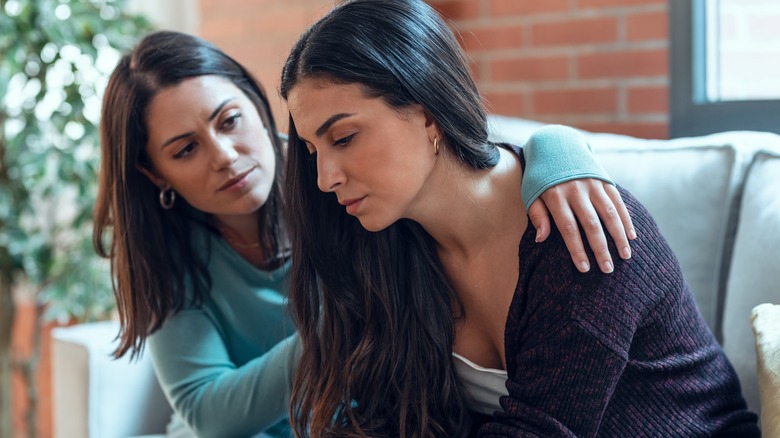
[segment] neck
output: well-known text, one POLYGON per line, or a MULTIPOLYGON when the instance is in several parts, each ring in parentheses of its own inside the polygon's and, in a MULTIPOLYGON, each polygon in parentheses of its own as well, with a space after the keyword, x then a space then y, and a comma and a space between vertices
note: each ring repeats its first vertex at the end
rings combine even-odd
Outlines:
POLYGON ((500 161, 495 167, 485 170, 474 170, 460 163, 452 163, 456 160, 448 154, 444 157, 448 162, 441 163, 437 172, 431 178, 429 186, 418 205, 423 206, 410 217, 421 224, 437 243, 440 256, 470 259, 480 256, 483 249, 489 247, 490 243, 497 238, 501 238, 502 230, 515 229, 526 217, 521 196, 522 170, 518 158, 511 152, 500 148, 500 161))
POLYGON ((214 215, 214 224, 217 229, 224 239, 234 247, 248 248, 259 247, 258 213, 242 215, 214 215))

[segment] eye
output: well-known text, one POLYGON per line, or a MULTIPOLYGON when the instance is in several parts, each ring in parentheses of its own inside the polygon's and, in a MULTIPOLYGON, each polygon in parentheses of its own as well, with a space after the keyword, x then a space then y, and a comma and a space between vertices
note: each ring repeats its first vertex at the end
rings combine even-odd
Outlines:
POLYGON ((236 113, 226 118, 222 123, 222 128, 226 130, 230 130, 236 127, 238 123, 241 116, 241 114, 240 113, 236 113))
POLYGON ((196 143, 192 142, 188 143, 183 147, 176 152, 173 156, 174 159, 179 159, 184 158, 190 155, 194 152, 196 145, 196 143))
POLYGON ((349 144, 352 141, 356 134, 351 134, 351 135, 338 139, 334 141, 334 146, 345 146, 349 144))

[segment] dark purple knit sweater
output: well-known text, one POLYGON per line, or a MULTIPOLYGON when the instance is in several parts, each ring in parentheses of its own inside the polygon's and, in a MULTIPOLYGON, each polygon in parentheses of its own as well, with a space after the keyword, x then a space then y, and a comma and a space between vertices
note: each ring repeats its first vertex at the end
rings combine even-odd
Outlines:
MULTIPOLYGON (((520 275, 515 295, 507 319, 505 341, 509 396, 500 398, 503 409, 479 429, 479 437, 567 437, 571 436, 630 437, 759 436, 756 415, 747 410, 736 374, 699 313, 691 293, 683 278, 676 258, 649 214, 628 192, 620 190, 639 236, 632 243, 632 258, 627 261, 616 259, 614 273, 604 275, 595 268, 585 275, 575 270, 560 234, 555 231, 543 244, 534 243, 535 229, 529 224, 519 246, 520 275)), ((616 254, 614 243, 610 241, 612 253, 616 254)))

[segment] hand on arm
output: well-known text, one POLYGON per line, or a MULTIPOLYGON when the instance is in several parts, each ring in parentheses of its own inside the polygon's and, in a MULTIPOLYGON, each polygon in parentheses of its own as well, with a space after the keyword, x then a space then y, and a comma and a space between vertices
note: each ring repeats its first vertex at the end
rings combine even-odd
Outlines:
POLYGON ((561 233, 575 265, 580 272, 587 272, 590 268, 584 246, 578 230, 578 222, 581 224, 601 270, 606 273, 612 272, 614 266, 601 221, 619 249, 619 256, 625 260, 631 257, 630 243, 636 236, 632 222, 618 191, 594 156, 584 136, 574 129, 558 125, 552 125, 540 129, 533 134, 523 148, 527 163, 523 181, 523 198, 532 223, 537 230, 536 242, 542 242, 549 236, 551 228, 550 215, 561 233))

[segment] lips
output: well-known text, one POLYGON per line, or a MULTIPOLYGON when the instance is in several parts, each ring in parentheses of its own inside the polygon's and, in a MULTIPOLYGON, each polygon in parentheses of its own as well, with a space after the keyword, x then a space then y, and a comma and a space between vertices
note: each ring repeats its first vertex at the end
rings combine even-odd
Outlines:
POLYGON ((346 207, 347 214, 354 214, 361 204, 365 197, 348 199, 339 201, 340 204, 346 207))
POLYGON ((223 191, 228 190, 238 185, 243 182, 246 177, 254 168, 251 168, 227 180, 217 191, 223 191))

